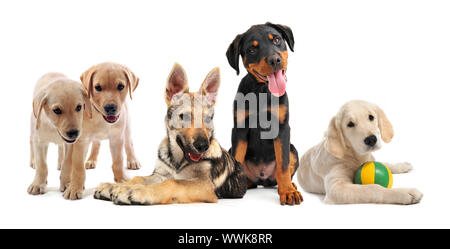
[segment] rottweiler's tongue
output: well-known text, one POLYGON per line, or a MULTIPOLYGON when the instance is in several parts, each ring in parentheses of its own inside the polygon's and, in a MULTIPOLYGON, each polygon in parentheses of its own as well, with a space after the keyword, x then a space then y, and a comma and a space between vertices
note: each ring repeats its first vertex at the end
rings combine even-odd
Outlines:
POLYGON ((269 84, 268 82, 269 91, 274 95, 274 96, 279 97, 283 96, 285 94, 286 86, 286 80, 285 76, 282 71, 283 70, 278 70, 272 74, 268 76, 267 76, 269 84))
POLYGON ((116 116, 108 116, 107 115, 106 120, 110 122, 114 122, 118 119, 117 118, 116 116))
POLYGON ((202 158, 202 154, 188 153, 189 156, 192 161, 197 162, 202 158))

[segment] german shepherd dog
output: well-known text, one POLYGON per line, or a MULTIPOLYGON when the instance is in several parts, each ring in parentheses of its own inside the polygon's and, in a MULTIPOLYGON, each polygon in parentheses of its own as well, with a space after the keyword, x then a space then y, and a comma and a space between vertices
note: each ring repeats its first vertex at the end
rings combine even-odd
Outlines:
POLYGON ((168 106, 167 114, 165 119, 167 135, 159 146, 158 157, 153 174, 145 177, 139 176, 135 177, 129 182, 115 184, 105 183, 99 185, 94 194, 94 199, 111 200, 116 204, 125 205, 145 205, 200 202, 217 202, 217 198, 242 198, 247 191, 247 182, 245 173, 242 165, 223 149, 214 137, 213 119, 215 102, 220 82, 220 73, 218 68, 213 69, 207 76, 198 92, 190 92, 185 71, 179 64, 175 64, 168 78, 165 93, 165 99, 168 106))
POLYGON ((277 186, 281 204, 300 204, 302 197, 292 180, 299 164, 298 155, 295 148, 290 142, 289 111, 288 98, 286 92, 286 75, 288 54, 287 45, 293 52, 294 40, 292 31, 289 27, 270 23, 260 25, 254 25, 243 34, 239 34, 230 45, 226 53, 229 64, 239 75, 239 57, 242 56, 243 63, 248 73, 241 81, 234 103, 234 127, 232 131, 232 143, 231 154, 244 166, 248 181, 248 187, 253 188, 259 185, 268 186, 277 186), (261 117, 270 117, 270 126, 261 124, 261 117), (254 117, 259 118, 259 122, 252 127, 251 122, 254 117), (267 132, 269 126, 273 136, 266 137, 262 136, 267 132))

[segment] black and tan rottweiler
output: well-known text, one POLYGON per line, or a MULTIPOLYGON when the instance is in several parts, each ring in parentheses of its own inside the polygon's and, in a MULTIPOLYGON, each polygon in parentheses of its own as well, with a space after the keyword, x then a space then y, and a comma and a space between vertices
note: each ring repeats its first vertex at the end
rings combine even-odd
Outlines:
POLYGON ((226 53, 229 64, 239 73, 239 57, 242 56, 243 63, 248 73, 241 81, 234 103, 234 127, 232 131, 232 143, 231 154, 244 166, 248 181, 248 187, 253 188, 259 185, 268 186, 278 185, 278 191, 280 198, 280 203, 293 205, 302 203, 303 199, 292 179, 298 167, 298 154, 295 148, 290 142, 289 109, 288 98, 286 92, 286 75, 288 54, 287 45, 293 52, 294 44, 294 39, 292 31, 289 27, 270 23, 255 25, 242 34, 238 35, 230 45, 226 53), (266 117, 270 124, 264 123, 262 117, 266 117))

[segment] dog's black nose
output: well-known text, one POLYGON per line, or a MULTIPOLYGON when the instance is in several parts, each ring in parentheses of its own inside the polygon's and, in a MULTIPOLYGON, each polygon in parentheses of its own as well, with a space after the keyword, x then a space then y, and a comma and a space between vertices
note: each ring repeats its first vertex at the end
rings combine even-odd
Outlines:
POLYGON ((208 150, 209 148, 209 142, 205 139, 200 139, 196 140, 193 144, 196 150, 200 153, 202 153, 208 150))
POLYGON ((77 138, 79 134, 79 130, 70 130, 66 132, 66 134, 68 138, 73 139, 77 138))
POLYGON ((372 147, 377 143, 377 137, 375 135, 371 135, 369 136, 364 139, 364 143, 369 146, 372 147))
POLYGON ((275 55, 269 56, 267 59, 267 63, 275 69, 278 69, 279 65, 280 67, 281 61, 281 57, 277 54, 275 55))
POLYGON ((115 115, 115 114, 117 110, 117 106, 114 104, 108 104, 104 106, 104 109, 107 115, 115 115))

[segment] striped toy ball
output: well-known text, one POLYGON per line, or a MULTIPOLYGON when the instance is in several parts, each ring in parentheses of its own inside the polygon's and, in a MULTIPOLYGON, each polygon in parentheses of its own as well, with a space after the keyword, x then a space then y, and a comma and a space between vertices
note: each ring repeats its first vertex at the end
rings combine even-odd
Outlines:
POLYGON ((354 182, 356 184, 364 184, 362 185, 371 184, 377 184, 387 188, 391 188, 393 183, 393 178, 390 170, 386 166, 379 162, 374 162, 376 161, 370 162, 370 161, 363 164, 357 171, 355 175, 354 182))

